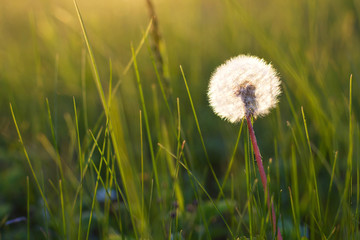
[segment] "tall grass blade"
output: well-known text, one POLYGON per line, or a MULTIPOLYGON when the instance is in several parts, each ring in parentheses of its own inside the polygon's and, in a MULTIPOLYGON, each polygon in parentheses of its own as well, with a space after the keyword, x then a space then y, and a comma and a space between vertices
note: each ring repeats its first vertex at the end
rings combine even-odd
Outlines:
POLYGON ((27 240, 30 240, 30 191, 29 180, 29 176, 27 176, 26 179, 27 195, 27 240))
POLYGON ((140 97, 142 108, 144 115, 145 125, 147 133, 148 140, 153 168, 154 176, 157 189, 158 197, 161 197, 161 194, 159 181, 158 176, 157 165, 155 159, 154 150, 152 141, 150 128, 147 111, 145 103, 144 95, 143 93, 142 86, 139 73, 135 54, 133 47, 134 46, 131 46, 134 62, 134 68, 136 76, 140 97))
MULTIPOLYGON (((148 36, 149 33, 152 25, 152 21, 151 19, 148 25, 144 34, 143 35, 142 39, 141 39, 139 44, 135 51, 135 55, 136 57, 139 53, 148 36)), ((134 60, 134 59, 132 56, 130 60, 128 63, 122 73, 124 75, 126 74, 132 65, 134 60)), ((115 95, 117 91, 120 86, 121 82, 121 79, 119 79, 117 83, 115 85, 113 89, 112 95, 115 95)))
POLYGON ((144 215, 144 159, 143 138, 142 121, 142 117, 141 110, 139 111, 140 127, 139 125, 140 133, 140 152, 141 170, 141 210, 143 213, 144 215))
POLYGON ((329 205, 330 201, 330 195, 332 188, 332 187, 334 180, 336 166, 337 160, 338 152, 335 152, 335 155, 333 163, 331 175, 329 187, 327 197, 327 202, 326 206, 325 215, 324 219, 327 220, 328 210, 329 205))
MULTIPOLYGON (((248 140, 244 142, 244 153, 245 165, 246 185, 247 200, 247 204, 249 219, 249 228, 250 240, 254 239, 253 238, 253 219, 252 204, 252 200, 251 181, 251 175, 250 164, 249 147, 250 145, 248 141, 250 140, 248 140)), ((246 138, 249 139, 249 136, 246 138)), ((249 135, 249 134, 250 133, 246 134, 249 135)))
POLYGON ((65 240, 67 237, 66 227, 65 212, 64 199, 63 192, 63 188, 61 178, 59 181, 60 198, 61 206, 62 218, 63 230, 63 234, 65 240))
MULTIPOLYGON (((352 108, 352 75, 350 75, 349 84, 349 132, 348 149, 347 164, 347 168, 345 178, 345 184, 343 192, 340 203, 340 208, 339 208, 335 217, 334 224, 334 226, 340 214, 341 210, 345 211, 342 213, 346 216, 347 216, 351 214, 349 207, 350 203, 348 202, 350 199, 352 192, 351 194, 352 182, 352 176, 353 160, 352 162, 353 154, 353 122, 352 117, 353 119, 352 108), (350 187, 350 192, 349 190, 350 187)), ((344 217, 342 219, 342 224, 346 225, 347 228, 348 226, 348 218, 344 217)))
MULTIPOLYGON (((225 186, 226 182, 231 170, 235 157, 238 146, 240 139, 241 134, 244 121, 243 119, 241 122, 241 123, 238 134, 237 139, 235 144, 234 149, 229 162, 224 178, 222 185, 222 190, 225 186)), ((221 198, 220 197, 220 195, 218 195, 217 199, 221 198)))
MULTIPOLYGON (((177 168, 175 165, 175 163, 169 154, 168 153, 165 157, 168 169, 169 174, 173 182, 177 204, 178 205, 181 212, 184 211, 184 199, 182 190, 177 177, 177 168)), ((164 141, 164 145, 166 149, 170 149, 171 147, 170 139, 169 138, 169 134, 165 124, 161 124, 162 141, 163 140, 164 141)), ((181 157, 177 155, 175 158, 181 157)))
POLYGON ((186 88, 189 99, 193 113, 197 128, 200 138, 203 150, 204 151, 207 162, 208 165, 213 176, 220 191, 221 196, 225 196, 223 192, 222 188, 220 184, 213 168, 210 162, 210 160, 207 152, 202 134, 197 116, 195 109, 190 92, 187 82, 187 81, 181 65, 180 68, 182 75, 186 88))
MULTIPOLYGON (((301 129, 301 126, 292 101, 290 97, 289 93, 286 86, 284 85, 283 84, 283 89, 288 103, 294 120, 295 121, 296 129, 301 129)), ((300 138, 301 142, 305 142, 305 138, 304 135, 302 131, 299 131, 300 138)), ((296 145, 299 150, 299 148, 298 142, 293 131, 293 127, 292 129, 293 134, 294 138, 295 142, 296 140, 296 145)), ((300 153, 301 153, 300 149, 299 152, 300 153)), ((288 126, 290 124, 289 122, 288 126)))
POLYGON ((87 100, 86 81, 86 49, 83 48, 82 50, 81 59, 81 85, 82 99, 82 103, 84 115, 84 125, 85 129, 89 129, 88 124, 88 113, 87 100))
POLYGON ((51 217, 52 215, 51 210, 49 206, 46 198, 41 187, 30 160, 26 149, 24 144, 22 138, 15 116, 14 112, 13 111, 12 105, 10 102, 10 107, 11 113, 13 120, 18 136, 20 143, 22 147, 27 161, 37 186, 45 206, 51 217))
POLYGON ((181 143, 181 121, 180 106, 180 102, 179 98, 176 99, 177 103, 177 155, 177 159, 180 159, 180 148, 182 152, 183 148, 184 150, 185 145, 181 143))
MULTIPOLYGON (((148 211, 150 214, 150 211, 152 206, 153 196, 154 180, 152 178, 151 184, 150 191, 149 200, 149 204, 148 211)), ((150 215, 149 213, 149 217, 148 222, 152 221, 150 219, 150 215)))
POLYGON ((301 109, 303 120, 304 127, 310 155, 309 163, 310 167, 310 171, 312 175, 313 181, 314 186, 315 190, 316 204, 317 214, 320 221, 320 223, 322 218, 321 211, 319 198, 319 194, 317 180, 314 163, 314 160, 312 152, 310 140, 308 132, 306 120, 303 107, 301 107, 301 109))
MULTIPOLYGON (((80 183, 82 183, 84 179, 91 161, 91 159, 93 156, 94 151, 96 146, 94 142, 88 154, 87 161, 86 159, 86 164, 82 173, 82 175, 80 179, 80 183)), ((80 184, 79 183, 75 194, 74 200, 72 206, 72 210, 74 210, 77 198, 82 188, 82 185, 80 184)), ((100 137, 102 132, 102 128, 100 128, 96 137, 96 139, 97 141, 100 137)))
POLYGON ((83 21, 82 17, 77 4, 76 0, 73 0, 73 1, 78 18, 83 34, 83 35, 87 48, 90 58, 93 75, 100 99, 104 109, 106 117, 108 116, 107 107, 106 103, 105 96, 102 85, 100 79, 97 67, 93 53, 91 48, 83 21))
POLYGON ((347 201, 350 196, 349 189, 351 185, 352 174, 353 162, 352 164, 353 152, 353 134, 352 107, 352 75, 350 76, 349 87, 349 139, 348 148, 347 165, 347 169, 345 179, 345 186, 343 196, 345 203, 347 205, 347 201))
POLYGON ((141 211, 141 205, 138 194, 138 186, 132 169, 132 165, 129 160, 125 148, 125 143, 123 135, 123 131, 117 108, 116 102, 112 102, 112 107, 109 113, 104 92, 102 87, 95 60, 87 35, 79 9, 76 0, 73 0, 81 27, 88 52, 90 56, 91 66, 96 86, 105 114, 106 118, 110 118, 109 127, 111 130, 111 137, 117 162, 118 163, 124 187, 130 213, 132 223, 134 230, 135 237, 138 238, 138 230, 143 236, 148 236, 148 225, 144 216, 141 211), (136 218, 136 220, 139 224, 134 223, 136 218))
MULTIPOLYGON (((83 158, 82 154, 80 138, 79 129, 78 119, 77 110, 76 106, 75 97, 73 97, 73 101, 75 120, 76 136, 77 140, 78 152, 78 158, 79 162, 80 176, 83 176, 83 158)), ((80 182, 80 186, 79 205, 79 216, 78 235, 78 240, 81 240, 82 238, 82 232, 81 234, 82 228, 81 230, 82 222, 82 214, 83 194, 83 182, 80 182)))
POLYGON ((56 152, 56 158, 53 159, 58 163, 58 165, 61 179, 64 180, 64 177, 62 165, 58 148, 57 143, 56 135, 55 133, 54 126, 52 120, 50 108, 48 99, 46 97, 46 103, 48 112, 48 116, 49 120, 50 128, 53 140, 54 147, 56 152))
POLYGON ((291 188, 289 187, 288 186, 289 191, 291 207, 292 211, 293 219, 296 232, 297 239, 301 239, 299 226, 298 217, 298 216, 295 209, 293 197, 291 192, 291 188))
POLYGON ((123 71, 123 75, 125 75, 127 73, 131 66, 134 62, 136 56, 137 56, 145 42, 151 29, 153 25, 153 21, 152 18, 149 22, 149 23, 138 46, 135 51, 134 54, 131 59, 126 66, 123 71))
MULTIPOLYGON (((298 176, 298 171, 296 157, 295 150, 293 146, 293 144, 291 149, 292 151, 291 163, 292 167, 292 172, 291 176, 293 193, 294 199, 294 207, 296 219, 296 223, 294 224, 299 224, 300 209, 299 198, 298 176)), ((291 195, 292 197, 292 192, 291 195)))
MULTIPOLYGON (((353 218, 358 219, 359 219, 359 214, 360 198, 360 176, 359 161, 357 161, 356 179, 356 204, 355 217, 353 218)), ((355 233, 355 235, 360 236, 358 235, 360 230, 359 228, 356 228, 355 233)))
MULTIPOLYGON (((102 169, 102 165, 104 160, 104 152, 106 144, 106 137, 105 135, 103 149, 101 150, 96 139, 92 133, 90 132, 93 140, 97 146, 100 153, 100 161, 99 168, 96 172, 97 174, 97 178, 94 191, 93 196, 91 207, 90 214, 87 231, 86 238, 86 240, 90 239, 89 238, 90 229, 91 225, 94 208, 96 201, 97 191, 100 178, 101 180, 101 176, 100 174, 102 169)), ((104 187, 106 189, 107 189, 105 185, 104 187)))
POLYGON ((133 165, 128 157, 126 149, 120 117, 118 110, 117 103, 113 100, 112 107, 110 113, 110 121, 109 125, 111 130, 111 136, 115 155, 118 165, 128 205, 128 210, 129 210, 132 223, 134 229, 134 233, 137 240, 139 232, 142 238, 149 237, 149 231, 147 219, 145 214, 143 214, 141 207, 141 195, 140 184, 137 179, 135 174, 133 165))

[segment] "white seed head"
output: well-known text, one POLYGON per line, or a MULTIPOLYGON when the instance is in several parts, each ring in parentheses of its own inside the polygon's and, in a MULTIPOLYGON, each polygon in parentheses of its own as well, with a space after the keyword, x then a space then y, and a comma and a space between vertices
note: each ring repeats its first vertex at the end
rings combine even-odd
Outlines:
POLYGON ((216 69, 210 80, 208 92, 209 101, 215 113, 221 117, 233 123, 241 121, 247 115, 251 115, 254 117, 261 117, 269 113, 270 109, 274 108, 278 101, 278 97, 281 92, 280 85, 280 81, 276 71, 271 64, 266 63, 264 60, 254 56, 240 55, 227 61, 216 69))

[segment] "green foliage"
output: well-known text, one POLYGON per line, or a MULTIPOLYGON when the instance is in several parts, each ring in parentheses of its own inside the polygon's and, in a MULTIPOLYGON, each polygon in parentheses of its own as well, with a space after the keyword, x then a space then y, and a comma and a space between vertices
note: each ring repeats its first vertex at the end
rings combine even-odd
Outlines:
POLYGON ((212 113, 206 98, 208 82, 213 69, 230 57, 246 53, 259 56, 272 63, 281 75, 283 93, 278 107, 268 116, 253 123, 265 166, 280 228, 284 239, 360 239, 359 219, 360 195, 359 125, 360 99, 355 96, 359 90, 360 38, 360 2, 347 0, 285 1, 186 0, 177 2, 160 0, 110 1, 56 1, 27 0, 20 2, 4 1, 0 10, 0 109, 0 191, 0 239, 146 239, 273 239, 271 223, 248 135, 245 127, 224 122, 212 113))

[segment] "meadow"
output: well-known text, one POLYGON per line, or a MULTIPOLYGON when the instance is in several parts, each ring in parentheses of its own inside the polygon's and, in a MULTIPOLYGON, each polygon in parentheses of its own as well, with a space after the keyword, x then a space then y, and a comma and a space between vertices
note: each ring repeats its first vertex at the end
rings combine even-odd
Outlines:
POLYGON ((257 0, 194 0, 172 1, 160 0, 82 1, 19 0, 15 1, 1 1, 0 18, 0 239, 275 239, 263 190, 260 183, 246 122, 232 124, 217 117, 210 107, 207 95, 209 80, 215 68, 229 58, 242 54, 256 55, 271 63, 279 72, 282 92, 278 106, 267 116, 253 122, 266 172, 280 230, 284 239, 360 239, 360 158, 360 131, 359 127, 360 99, 356 96, 360 88, 360 0, 271 1, 257 0))

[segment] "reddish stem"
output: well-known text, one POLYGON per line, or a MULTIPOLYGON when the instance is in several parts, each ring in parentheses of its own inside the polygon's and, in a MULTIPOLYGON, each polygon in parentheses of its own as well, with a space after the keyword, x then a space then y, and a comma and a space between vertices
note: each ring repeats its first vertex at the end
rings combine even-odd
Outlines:
MULTIPOLYGON (((256 160, 260 175, 265 194, 267 197, 267 203, 269 210, 269 212, 271 208, 272 217, 272 221, 271 221, 273 228, 274 235, 276 232, 276 219, 273 202, 272 204, 270 201, 270 192, 267 187, 267 179, 265 171, 263 166, 261 157, 254 131, 249 114, 247 114, 246 117, 249 132, 256 160)), ((278 240, 282 240, 282 236, 281 235, 280 230, 278 227, 277 236, 278 240)))

